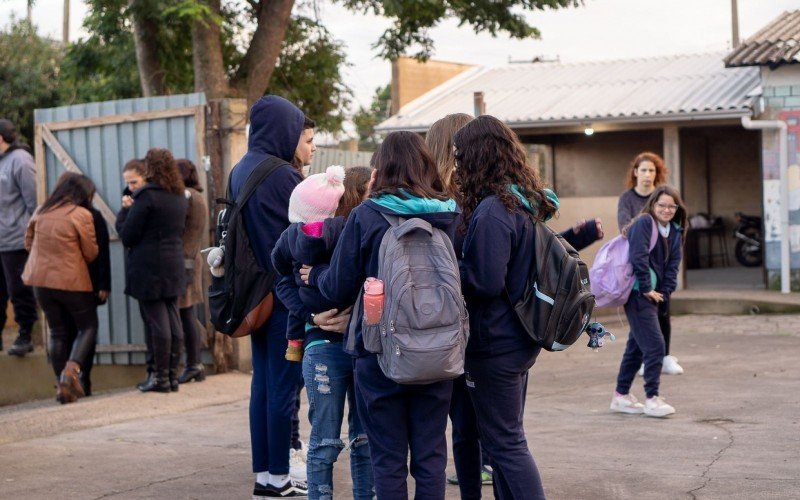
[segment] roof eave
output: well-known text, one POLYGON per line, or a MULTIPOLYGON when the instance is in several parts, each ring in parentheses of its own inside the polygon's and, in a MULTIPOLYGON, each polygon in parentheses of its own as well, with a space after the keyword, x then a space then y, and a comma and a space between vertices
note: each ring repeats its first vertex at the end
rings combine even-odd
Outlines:
MULTIPOLYGON (((659 114, 643 116, 615 117, 590 117, 570 119, 523 121, 508 121, 504 122, 512 129, 526 129, 581 126, 588 124, 596 125, 605 124, 628 124, 662 122, 678 122, 712 120, 738 119, 744 116, 752 116, 752 110, 747 108, 736 110, 722 110, 667 114, 659 114)), ((427 132, 431 125, 416 125, 401 127, 397 126, 377 127, 376 131, 382 133, 388 133, 396 131, 408 131, 422 133, 427 132)))

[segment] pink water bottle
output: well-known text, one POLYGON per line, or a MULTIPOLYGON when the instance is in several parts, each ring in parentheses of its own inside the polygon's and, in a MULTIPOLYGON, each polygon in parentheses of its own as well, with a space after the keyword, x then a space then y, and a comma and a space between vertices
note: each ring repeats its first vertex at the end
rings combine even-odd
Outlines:
POLYGON ((365 323, 369 325, 375 325, 379 323, 382 315, 384 300, 384 283, 379 279, 372 277, 368 277, 364 284, 364 292, 363 299, 365 323))

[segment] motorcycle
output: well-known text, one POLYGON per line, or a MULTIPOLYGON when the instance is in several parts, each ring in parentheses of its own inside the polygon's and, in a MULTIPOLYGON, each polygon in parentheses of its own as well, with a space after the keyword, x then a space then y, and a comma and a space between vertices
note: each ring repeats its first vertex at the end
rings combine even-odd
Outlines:
POLYGON ((735 247, 735 257, 740 264, 746 267, 758 267, 762 265, 763 259, 763 250, 762 221, 761 217, 746 215, 738 211, 735 215, 738 224, 734 231, 733 237, 737 239, 735 247))

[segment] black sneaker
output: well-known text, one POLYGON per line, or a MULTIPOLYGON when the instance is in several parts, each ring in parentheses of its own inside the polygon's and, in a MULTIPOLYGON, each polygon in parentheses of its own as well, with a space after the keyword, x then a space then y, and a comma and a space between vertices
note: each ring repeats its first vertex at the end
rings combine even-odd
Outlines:
POLYGON ((253 492, 253 499, 256 500, 262 498, 286 498, 293 497, 295 498, 308 496, 307 483, 296 481, 290 478, 281 488, 272 484, 262 485, 256 481, 253 492))
POLYGON ((30 337, 26 337, 19 335, 12 346, 8 350, 8 354, 15 356, 23 357, 27 354, 33 352, 33 346, 30 337))

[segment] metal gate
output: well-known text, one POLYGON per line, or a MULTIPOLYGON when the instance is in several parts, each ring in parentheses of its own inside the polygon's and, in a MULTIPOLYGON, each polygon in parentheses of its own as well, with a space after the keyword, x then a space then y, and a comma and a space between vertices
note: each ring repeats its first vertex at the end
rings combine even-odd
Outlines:
POLYGON ((121 205, 121 195, 123 187, 122 167, 130 159, 143 158, 147 150, 154 147, 170 149, 175 158, 189 158, 197 166, 201 184, 208 194, 205 155, 205 121, 206 103, 203 93, 112 101, 36 110, 34 142, 37 177, 37 203, 43 202, 61 174, 66 170, 85 174, 93 180, 97 188, 94 204, 102 213, 108 224, 111 238, 111 261, 112 289, 107 305, 98 309, 100 327, 98 337, 97 362, 107 364, 144 364, 144 325, 135 300, 123 294, 125 283, 123 248, 114 228, 114 222, 121 205))

